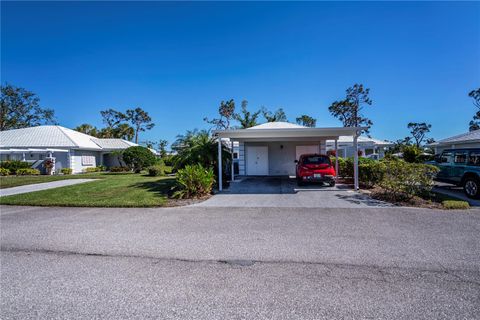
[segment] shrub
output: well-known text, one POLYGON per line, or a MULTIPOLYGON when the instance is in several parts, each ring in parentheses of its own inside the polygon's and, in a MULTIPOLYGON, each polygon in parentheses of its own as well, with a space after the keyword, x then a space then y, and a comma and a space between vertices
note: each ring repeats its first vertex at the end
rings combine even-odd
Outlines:
POLYGON ((84 168, 83 171, 83 172, 87 173, 98 172, 98 171, 97 167, 86 167, 88 168, 84 168))
POLYGON ((73 170, 70 168, 62 168, 60 171, 61 173, 65 175, 69 175, 72 174, 73 170))
POLYGON ((112 172, 129 172, 132 170, 128 167, 116 166, 118 167, 112 167, 109 169, 111 173, 112 172))
POLYGON ((156 161, 155 155, 147 148, 140 146, 134 146, 128 148, 123 152, 122 157, 124 162, 137 173, 147 167, 154 165, 156 161))
POLYGON ((417 160, 421 153, 421 149, 420 149, 416 146, 405 146, 402 151, 403 153, 403 158, 406 162, 413 163, 417 162, 417 160))
POLYGON ((205 169, 200 163, 195 165, 188 165, 183 169, 179 169, 177 173, 177 191, 173 195, 174 197, 181 198, 193 198, 205 196, 211 193, 213 185, 215 182, 215 176, 213 171, 211 168, 205 169))
POLYGON ((379 184, 383 180, 385 173, 386 167, 383 162, 375 161, 367 162, 359 164, 359 181, 364 187, 371 188, 375 185, 379 184))
MULTIPOLYGON (((351 158, 339 158, 339 169, 338 176, 345 177, 353 177, 354 173, 354 161, 353 157, 349 157, 351 158)), ((376 162, 375 160, 367 158, 359 157, 358 161, 359 165, 364 164, 368 164, 376 162)), ((332 164, 335 165, 335 158, 332 159, 332 164)))
POLYGON ((16 174, 17 175, 23 176, 24 175, 39 175, 40 173, 41 172, 37 169, 27 168, 20 168, 22 169, 17 169, 16 174))
POLYGON ((433 179, 438 172, 438 168, 431 165, 411 163, 403 161, 384 161, 385 171, 383 179, 379 184, 384 190, 386 195, 392 200, 411 199, 414 195, 423 196, 429 194, 433 185, 433 179))
POLYGON ((148 174, 150 176, 161 176, 165 175, 165 166, 160 164, 156 164, 158 165, 154 165, 147 168, 148 174))
POLYGON ((30 168, 31 165, 27 162, 25 162, 17 160, 8 160, 6 161, 0 162, 0 168, 8 169, 11 175, 12 174, 16 174, 17 170, 20 169, 26 169, 30 168))
POLYGON ((453 200, 446 200, 442 202, 443 207, 446 209, 458 209, 465 210, 470 208, 470 207, 469 203, 465 201, 453 200))
POLYGON ((100 165, 96 167, 97 171, 100 172, 106 171, 106 169, 107 169, 105 165, 100 165))
POLYGON ((10 174, 10 170, 6 168, 0 168, 0 176, 8 176, 10 174))

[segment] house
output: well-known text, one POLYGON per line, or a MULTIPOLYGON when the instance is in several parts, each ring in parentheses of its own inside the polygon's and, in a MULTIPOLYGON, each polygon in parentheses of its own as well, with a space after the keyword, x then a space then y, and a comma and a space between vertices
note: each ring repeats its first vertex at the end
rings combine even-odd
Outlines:
MULTIPOLYGON (((219 159, 221 159, 221 144, 227 141, 230 145, 238 143, 238 164, 240 176, 295 176, 295 162, 301 154, 312 153, 326 153, 328 140, 334 141, 334 149, 337 150, 340 137, 347 136, 352 137, 353 148, 357 148, 359 133, 366 128, 360 127, 311 128, 285 122, 271 122, 244 129, 217 130, 213 133, 218 138, 219 148, 219 159)), ((354 153, 355 181, 355 188, 358 189, 358 153, 354 153)), ((221 180, 222 167, 219 160, 219 176, 221 180)))
POLYGON ((121 151, 137 144, 121 139, 101 139, 60 126, 48 125, 4 131, 0 131, 0 160, 20 160, 30 162, 33 168, 42 169, 42 164, 45 158, 53 158, 55 162, 54 172, 58 173, 63 168, 71 168, 75 174, 82 172, 87 168, 102 165, 109 167, 120 165, 116 152, 121 151))
POLYGON ((447 149, 464 148, 480 148, 480 130, 476 130, 461 134, 440 140, 434 143, 427 145, 434 148, 436 154, 440 154, 443 150, 447 149))
MULTIPOLYGON (((372 154, 378 154, 380 159, 384 157, 386 149, 394 144, 385 140, 381 140, 364 136, 358 136, 358 150, 360 151, 362 156, 368 156, 372 154)), ((345 158, 349 157, 353 157, 355 150, 353 144, 353 136, 342 136, 337 140, 339 156, 345 158)), ((328 140, 326 143, 327 147, 327 151, 334 150, 335 148, 335 140, 328 140)))

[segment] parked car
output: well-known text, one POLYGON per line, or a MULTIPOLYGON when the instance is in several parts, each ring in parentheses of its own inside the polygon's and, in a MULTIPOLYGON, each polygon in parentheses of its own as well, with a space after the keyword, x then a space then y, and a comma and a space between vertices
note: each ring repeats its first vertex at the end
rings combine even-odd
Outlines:
POLYGON ((370 154, 365 157, 366 158, 376 160, 380 160, 380 155, 375 153, 374 154, 370 154))
POLYGON ((299 157, 299 160, 295 160, 296 164, 296 177, 298 185, 302 185, 308 182, 317 182, 326 183, 331 187, 335 186, 335 178, 336 174, 335 169, 331 162, 330 158, 326 155, 316 154, 304 154, 299 157))
POLYGON ((480 148, 476 148, 472 149, 448 149, 443 151, 441 155, 437 155, 434 162, 430 163, 437 166, 440 170, 436 178, 436 180, 457 185, 458 186, 462 186, 466 195, 471 198, 480 198, 480 148))

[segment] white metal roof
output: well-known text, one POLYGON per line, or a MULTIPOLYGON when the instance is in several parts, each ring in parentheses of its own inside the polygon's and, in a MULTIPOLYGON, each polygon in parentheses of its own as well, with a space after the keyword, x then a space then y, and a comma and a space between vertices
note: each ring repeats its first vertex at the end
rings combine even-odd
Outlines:
POLYGON ((248 128, 245 130, 265 129, 274 129, 303 128, 307 128, 307 127, 300 125, 287 122, 268 122, 263 124, 262 124, 248 128))
POLYGON ((443 145, 447 144, 448 145, 464 143, 471 143, 480 142, 480 130, 475 130, 473 131, 461 134, 447 138, 440 140, 437 142, 430 145, 443 145))
MULTIPOLYGON (((358 139, 358 143, 361 144, 370 144, 378 146, 388 146, 393 145, 393 143, 389 141, 366 137, 367 136, 359 136, 358 139)), ((353 136, 342 136, 338 137, 338 143, 341 144, 353 144, 353 136)), ((327 144, 334 144, 334 140, 327 140, 327 144)))
POLYGON ((104 150, 122 150, 132 146, 138 146, 135 143, 121 139, 104 139, 98 138, 70 129, 60 126, 48 125, 46 126, 41 126, 26 128, 3 131, 0 132, 0 148, 7 149, 17 148, 22 149, 31 148, 70 149, 96 150, 100 151, 104 150))

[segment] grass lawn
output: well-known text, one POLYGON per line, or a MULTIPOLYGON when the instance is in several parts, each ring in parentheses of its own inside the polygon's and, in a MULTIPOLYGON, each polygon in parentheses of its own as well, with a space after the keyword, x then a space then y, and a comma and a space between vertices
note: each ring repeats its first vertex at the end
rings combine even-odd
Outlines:
POLYGON ((96 178, 103 178, 106 176, 99 173, 86 173, 88 174, 66 175, 49 175, 27 176, 0 176, 0 189, 32 184, 47 182, 62 180, 71 179, 96 178))
POLYGON ((175 181, 174 177, 151 177, 140 174, 126 174, 94 173, 92 174, 87 174, 67 176, 49 177, 45 176, 33 177, 2 177, 2 185, 6 180, 10 186, 52 181, 73 178, 96 178, 99 180, 81 184, 23 194, 9 196, 0 198, 0 204, 16 205, 61 206, 102 207, 152 207, 166 205, 168 194, 175 181))

